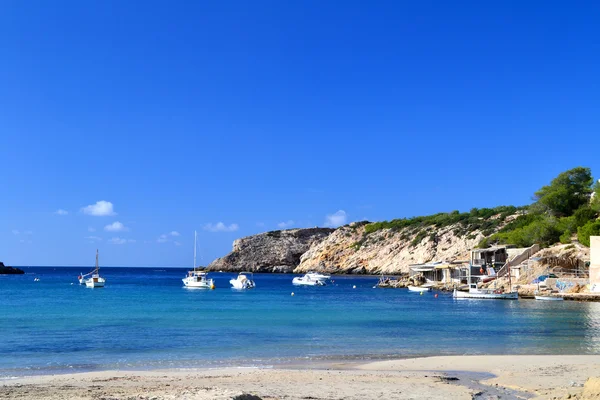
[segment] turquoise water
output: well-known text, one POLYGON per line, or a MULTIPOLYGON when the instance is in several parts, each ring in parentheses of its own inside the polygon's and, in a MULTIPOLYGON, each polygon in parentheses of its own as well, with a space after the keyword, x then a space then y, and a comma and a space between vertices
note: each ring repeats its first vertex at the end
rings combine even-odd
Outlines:
POLYGON ((256 290, 237 292, 230 289, 228 281, 235 275, 223 273, 212 274, 218 288, 212 291, 184 289, 181 280, 186 271, 181 269, 104 268, 101 273, 108 279, 104 289, 89 289, 76 283, 77 274, 88 269, 31 267, 21 276, 0 276, 0 377, 32 374, 111 369, 241 366, 265 366, 308 360, 370 359, 447 354, 600 354, 600 303, 469 300, 455 300, 447 293, 421 295, 401 289, 374 289, 377 277, 337 276, 333 284, 325 287, 293 287, 290 275, 256 274, 256 290))

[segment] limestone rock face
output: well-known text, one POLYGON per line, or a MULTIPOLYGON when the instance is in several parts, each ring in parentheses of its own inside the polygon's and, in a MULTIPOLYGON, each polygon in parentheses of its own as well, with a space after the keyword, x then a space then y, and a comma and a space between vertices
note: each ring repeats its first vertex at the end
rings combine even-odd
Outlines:
POLYGON ((480 230, 475 230, 464 236, 456 234, 458 225, 452 225, 442 228, 428 227, 419 231, 382 229, 364 236, 366 226, 359 224, 352 224, 340 228, 312 247, 302 255, 299 266, 294 270, 295 274, 314 270, 342 274, 395 274, 408 272, 410 264, 438 261, 469 260, 469 250, 476 246, 484 237, 480 230))
POLYGON ((225 271, 238 272, 242 271, 288 273, 292 272, 300 262, 300 257, 312 246, 328 237, 335 230, 327 228, 311 228, 309 229, 295 229, 267 232, 235 240, 232 252, 225 256, 217 259, 208 265, 207 269, 214 271, 225 271))

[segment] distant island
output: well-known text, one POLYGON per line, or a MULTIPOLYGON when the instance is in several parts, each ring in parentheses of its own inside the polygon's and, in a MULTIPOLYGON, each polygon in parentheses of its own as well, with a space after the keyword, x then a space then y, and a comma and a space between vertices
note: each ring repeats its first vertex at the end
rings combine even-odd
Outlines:
POLYGON ((3 262, 0 262, 0 274, 24 274, 24 271, 18 268, 7 266, 5 266, 3 262))

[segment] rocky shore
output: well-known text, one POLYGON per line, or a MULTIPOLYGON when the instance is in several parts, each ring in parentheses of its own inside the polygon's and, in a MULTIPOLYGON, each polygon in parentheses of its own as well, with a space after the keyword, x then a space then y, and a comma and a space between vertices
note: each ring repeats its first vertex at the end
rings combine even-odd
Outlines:
POLYGON ((5 266, 3 262, 0 262, 0 274, 24 274, 24 271, 18 268, 7 266, 5 266))

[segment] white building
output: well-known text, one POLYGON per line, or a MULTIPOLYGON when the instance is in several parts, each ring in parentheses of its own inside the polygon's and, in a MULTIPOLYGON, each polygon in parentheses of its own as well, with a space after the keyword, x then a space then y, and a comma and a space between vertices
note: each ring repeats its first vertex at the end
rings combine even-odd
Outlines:
POLYGON ((595 292, 600 292, 600 236, 590 236, 590 267, 589 269, 590 283, 591 290, 595 292))

